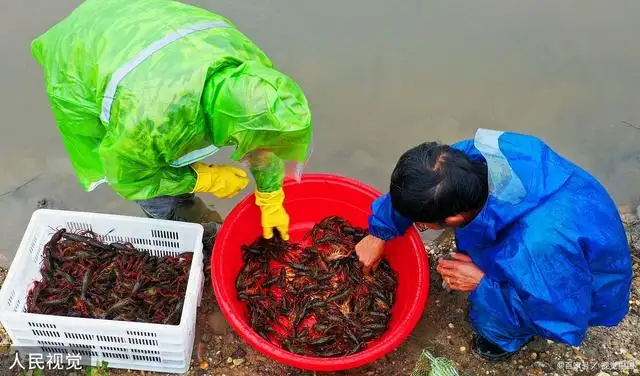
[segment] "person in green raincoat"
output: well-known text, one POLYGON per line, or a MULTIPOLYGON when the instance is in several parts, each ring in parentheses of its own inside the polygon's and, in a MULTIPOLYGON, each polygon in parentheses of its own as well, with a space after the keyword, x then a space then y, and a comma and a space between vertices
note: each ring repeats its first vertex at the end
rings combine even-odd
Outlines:
POLYGON ((199 8, 168 0, 87 0, 64 19, 32 42, 32 54, 43 68, 47 94, 65 146, 82 187, 88 192, 104 182, 126 199, 135 200, 150 217, 203 223, 208 231, 215 231, 222 218, 218 213, 207 208, 194 194, 210 193, 219 198, 233 198, 249 184, 247 174, 240 168, 222 165, 209 165, 199 162, 224 147, 235 147, 230 159, 247 162, 256 182, 255 202, 261 209, 264 238, 271 238, 275 227, 284 238, 288 238, 289 217, 283 207, 284 194, 282 184, 287 171, 294 170, 299 174, 311 151, 312 125, 309 105, 300 87, 290 78, 275 69, 268 57, 226 18, 199 8))

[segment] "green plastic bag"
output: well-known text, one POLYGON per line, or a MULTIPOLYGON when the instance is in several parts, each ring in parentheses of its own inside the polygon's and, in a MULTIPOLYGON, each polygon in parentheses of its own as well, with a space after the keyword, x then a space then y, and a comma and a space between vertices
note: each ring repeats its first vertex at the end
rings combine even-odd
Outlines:
POLYGON ((32 42, 32 53, 43 69, 47 93, 55 119, 72 163, 83 188, 88 191, 106 182, 120 195, 130 200, 141 200, 164 195, 176 195, 192 192, 197 177, 189 165, 213 154, 223 147, 235 147, 232 158, 238 162, 253 150, 268 150, 274 157, 268 167, 276 174, 256 174, 257 185, 273 190, 281 187, 285 163, 304 163, 308 157, 312 135, 311 113, 307 101, 298 85, 293 80, 274 69, 270 59, 226 18, 196 7, 169 0, 87 0, 63 20, 32 42))

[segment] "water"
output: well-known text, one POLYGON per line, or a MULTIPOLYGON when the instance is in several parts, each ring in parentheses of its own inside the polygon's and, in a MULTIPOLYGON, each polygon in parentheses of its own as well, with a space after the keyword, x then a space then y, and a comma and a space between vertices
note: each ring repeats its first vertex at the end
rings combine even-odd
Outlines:
MULTIPOLYGON (((640 131, 628 125, 640 126, 640 69, 640 1, 605 2, 588 0, 519 2, 501 0, 480 2, 407 0, 400 2, 373 0, 334 1, 255 0, 242 2, 229 0, 201 1, 190 1, 226 16, 268 53, 279 68, 297 80, 311 101, 316 129, 315 148, 309 171, 328 171, 354 177, 386 191, 391 169, 402 152, 420 142, 434 139, 449 143, 472 137, 478 126, 538 135, 559 152, 597 176, 620 204, 637 198, 640 181, 640 131)), ((48 108, 41 71, 29 53, 29 43, 79 4, 79 0, 31 0, 28 5, 16 0, 3 2, 0 14, 0 83, 0 141, 2 177, 0 184, 0 264, 9 263, 37 201, 47 196, 58 208, 139 215, 138 209, 103 187, 88 195, 79 188, 48 108)), ((236 201, 224 201, 218 205, 226 212, 236 201)))

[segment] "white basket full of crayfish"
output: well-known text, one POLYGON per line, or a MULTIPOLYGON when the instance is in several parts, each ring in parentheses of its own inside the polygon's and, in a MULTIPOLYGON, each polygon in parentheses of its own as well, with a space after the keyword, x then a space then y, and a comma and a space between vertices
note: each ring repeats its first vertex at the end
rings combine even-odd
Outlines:
POLYGON ((27 350, 44 354, 72 354, 80 357, 80 364, 97 366, 106 363, 108 367, 176 373, 183 373, 189 369, 194 340, 197 307, 200 303, 203 281, 202 225, 114 215, 52 210, 38 210, 32 216, 0 292, 0 320, 11 338, 13 346, 21 352, 27 350))

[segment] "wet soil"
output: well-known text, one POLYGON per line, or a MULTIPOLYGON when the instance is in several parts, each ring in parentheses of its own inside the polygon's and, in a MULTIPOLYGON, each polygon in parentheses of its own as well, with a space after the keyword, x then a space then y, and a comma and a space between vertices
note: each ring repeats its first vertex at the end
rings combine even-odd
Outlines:
MULTIPOLYGON (((441 287, 443 282, 433 268, 438 258, 455 248, 451 234, 443 233, 440 237, 425 246, 432 267, 430 298, 423 317, 409 338, 396 350, 379 360, 361 368, 326 374, 331 376, 380 375, 410 375, 422 350, 426 349, 435 355, 453 360, 456 364, 461 375, 530 375, 534 376, 557 375, 615 375, 640 374, 640 270, 640 248, 633 248, 634 263, 633 267, 634 275, 630 311, 621 324, 613 328, 591 328, 585 341, 577 348, 539 339, 533 342, 507 361, 499 363, 488 363, 472 352, 470 344, 473 332, 466 319, 467 305, 465 294, 447 291, 441 287)), ((191 368, 187 375, 263 376, 314 375, 313 373, 278 364, 253 349, 232 330, 219 309, 212 290, 210 280, 207 280, 197 322, 197 332, 191 368)), ((636 245, 640 237, 635 238, 633 234, 640 234, 640 221, 634 216, 628 219, 630 242, 636 245)), ((0 375, 11 375, 17 373, 5 373, 14 358, 6 353, 0 359, 0 375)), ((130 375, 157 374, 146 372, 130 372, 126 370, 110 370, 109 375, 130 375)), ((46 371, 46 375, 71 375, 68 370, 62 373, 46 371)))

